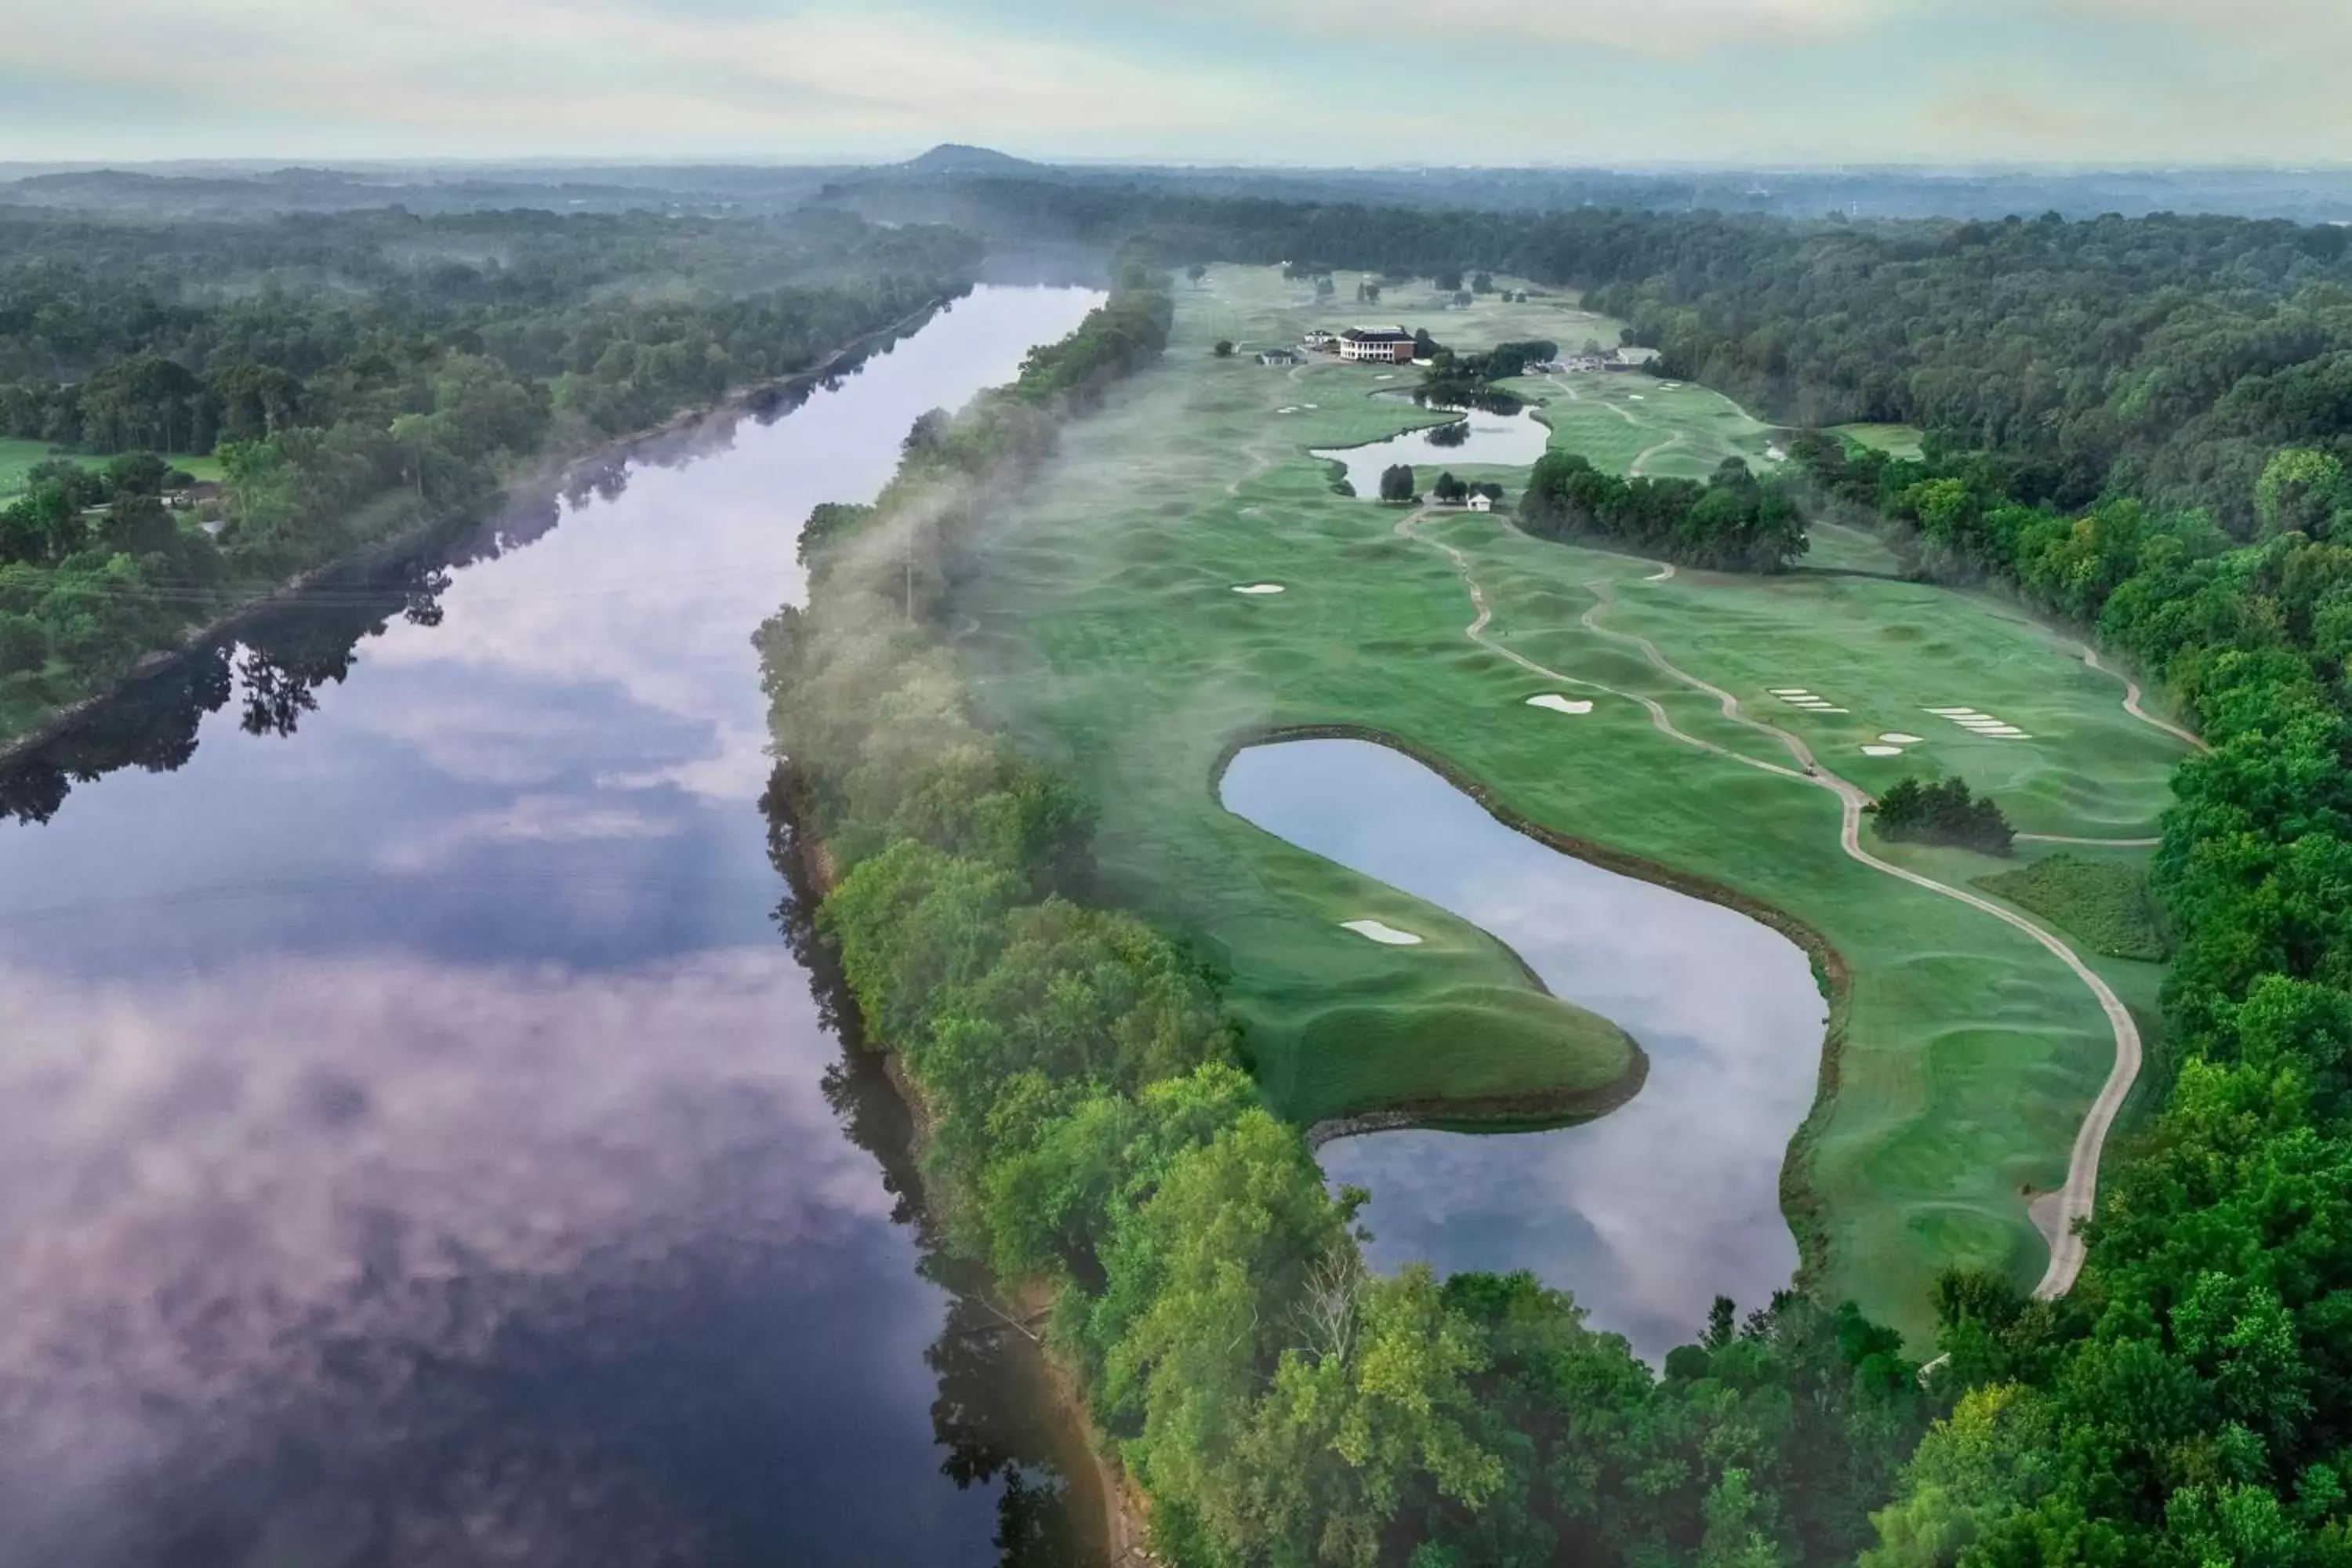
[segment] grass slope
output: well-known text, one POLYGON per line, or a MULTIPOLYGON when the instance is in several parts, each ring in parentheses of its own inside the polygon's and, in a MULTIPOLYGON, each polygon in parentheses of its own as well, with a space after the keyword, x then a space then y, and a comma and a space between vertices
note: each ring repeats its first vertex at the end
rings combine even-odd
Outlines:
MULTIPOLYGON (((1337 497, 1306 448, 1384 437, 1421 417, 1409 406, 1370 400, 1370 373, 1326 362, 1286 372, 1209 356, 1217 336, 1263 343, 1349 319, 1265 270, 1219 269, 1201 291, 1181 289, 1171 354, 1080 426, 994 541, 968 596, 975 628, 961 645, 999 716, 1090 781, 1103 804, 1100 856, 1121 893, 1224 958, 1262 1082, 1283 1111, 1304 1121, 1395 1103, 1604 1084, 1622 1065, 1589 1016, 1536 1005, 1510 954, 1462 921, 1290 847, 1222 811, 1210 781, 1234 742, 1271 727, 1346 724, 1381 730, 1483 784, 1511 813, 1769 903, 1822 933, 1851 966, 1836 1095, 1803 1134, 1801 1229, 1825 1289, 1916 1333, 1927 1326, 1926 1286, 1943 1265, 1986 1263, 2030 1284, 2045 1256, 2023 1200, 2061 1182, 2078 1121, 2112 1062, 2112 1039, 2089 994, 2050 955, 1999 921, 1845 860, 1828 793, 1695 752, 1655 732, 1641 707, 1612 698, 1577 720, 1524 707, 1547 684, 1463 637, 1472 612, 1460 578, 1438 551, 1396 537, 1397 510, 1337 497), (1367 943, 1336 922, 1370 916, 1432 935, 1409 954, 1367 943), (1243 597, 1232 586, 1284 583, 1285 595, 1243 597)), ((1930 736, 1906 767, 1960 766, 2032 826, 2091 836, 2152 823, 2174 745, 2123 718, 2116 684, 2069 659, 2052 636, 1979 601, 1895 582, 1805 574, 1771 581, 1654 575, 1654 563, 1527 539, 1500 520, 1459 514, 1424 526, 1469 553, 1496 614, 1491 633, 1546 665, 1659 700, 1685 730, 1741 751, 1765 742, 1579 619, 1606 592, 1608 625, 1641 630, 1680 663, 1761 703, 1767 685, 1834 690, 1847 716, 1775 710, 1868 784, 1855 744, 1882 729, 1930 736), (2002 751, 1917 711, 1924 702, 2011 707, 2042 739, 2002 751)), ((1426 320, 1448 342, 1572 336, 1567 300, 1538 300, 1426 320)), ((1958 884, 2001 865, 1957 852, 1905 847, 1889 857, 1958 884)), ((2100 961, 2135 1007, 2152 1012, 2158 969, 2100 961)), ((1857 535, 1838 548, 1867 562, 1873 542, 1857 535)))
MULTIPOLYGON (((60 452, 47 442, 0 437, 0 502, 24 492, 31 468, 54 458, 68 458, 86 467, 102 467, 105 458, 60 452)), ((165 461, 202 480, 218 481, 224 477, 217 458, 209 456, 178 455, 167 457, 165 461)))

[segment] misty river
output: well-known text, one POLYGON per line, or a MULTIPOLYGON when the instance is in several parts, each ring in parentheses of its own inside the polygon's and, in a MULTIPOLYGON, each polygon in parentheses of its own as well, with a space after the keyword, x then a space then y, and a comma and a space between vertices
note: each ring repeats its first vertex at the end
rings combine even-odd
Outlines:
POLYGON ((903 1108, 837 1037, 828 992, 801 962, 761 802, 771 773, 752 628, 802 587, 794 535, 813 502, 871 499, 916 416, 1013 377, 1030 346, 1066 334, 1097 297, 1077 289, 983 289, 778 417, 724 416, 615 460, 457 550, 323 589, 131 692, 0 779, 0 1565, 405 1566, 1068 1563, 1093 1481, 1068 1487, 1022 1344, 937 1280, 908 1184, 903 1108))

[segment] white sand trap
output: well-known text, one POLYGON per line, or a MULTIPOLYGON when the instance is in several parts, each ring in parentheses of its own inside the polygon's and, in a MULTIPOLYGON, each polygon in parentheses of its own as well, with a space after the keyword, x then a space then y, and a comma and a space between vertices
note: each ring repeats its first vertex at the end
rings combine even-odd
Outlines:
POLYGON ((1423 939, 1418 935, 1391 927, 1377 920, 1360 920, 1343 922, 1343 927, 1378 943, 1393 946, 1422 945, 1423 939))
POLYGON ((2024 737, 2026 732, 2018 727, 2011 725, 2003 725, 1980 731, 1980 732, 1991 736, 2001 738, 2018 738, 2024 737))
POLYGON ((1878 738, 1879 742, 1896 746, 1904 746, 1923 743, 1923 737, 1901 732, 1884 732, 1878 738))
POLYGON ((1558 694, 1543 694, 1528 700, 1527 705, 1573 716, 1581 716, 1593 711, 1594 704, 1591 700, 1572 700, 1558 694))
POLYGON ((2005 722, 1995 718, 1967 719, 1956 721, 1962 727, 1975 731, 1994 730, 2010 728, 2005 722))
POLYGON ((1929 708, 1923 710, 1937 716, 1951 719, 1971 716, 1979 716, 1976 710, 1966 708, 1929 708))
POLYGON ((1850 713, 1850 710, 1844 707, 1825 706, 1818 708, 1808 708, 1807 711, 1828 715, 1843 715, 1850 713))
POLYGON ((1278 595, 1286 591, 1285 585, 1275 584, 1261 583, 1256 584, 1234 586, 1232 591, 1237 594, 1251 595, 1278 595))
POLYGON ((1645 401, 1644 395, 1637 394, 1632 394, 1628 395, 1631 401, 1645 401))
POLYGON ((1375 381, 1391 381, 1397 378, 1393 374, 1383 374, 1374 376, 1375 381))
POLYGON ((1897 746, 1873 744, 1866 744, 1860 748, 1864 755, 1881 758, 1900 756, 1904 754, 1904 748, 1897 746))
POLYGON ((1320 406, 1311 403, 1301 405, 1305 410, 1316 410, 1320 406))
POLYGON ((1770 694, 1779 697, 1799 697, 1810 695, 1808 689, 1770 689, 1770 694))
POLYGON ((1276 414, 1285 416, 1296 414, 1300 411, 1297 406, 1286 406, 1276 409, 1276 414))

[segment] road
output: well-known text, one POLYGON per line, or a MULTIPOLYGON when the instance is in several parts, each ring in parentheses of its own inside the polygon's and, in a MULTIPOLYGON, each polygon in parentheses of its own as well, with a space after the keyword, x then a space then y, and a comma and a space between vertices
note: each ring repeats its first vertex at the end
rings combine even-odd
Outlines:
MULTIPOLYGON (((1415 531, 1433 509, 1424 507, 1407 515, 1396 527, 1398 535, 1437 549, 1451 560, 1469 593, 1476 616, 1465 631, 1471 642, 1548 679, 1629 700, 1644 708, 1660 732, 1700 751, 1831 792, 1841 803, 1840 847, 1848 858, 1871 869, 1968 906, 2020 931, 2067 966, 2094 995, 2112 1029, 2115 1049, 2114 1066, 2078 1130, 2063 1186, 2029 1205, 2030 1215, 2051 1246, 2050 1262, 2033 1294, 2046 1300, 2064 1295, 2075 1285, 2085 1249, 2078 1226, 2095 1208, 2099 1163, 2108 1133, 2143 1066, 2143 1043, 2137 1024, 2120 997, 2067 943, 2030 919, 1975 894, 1881 859, 1862 847, 1861 820, 1872 799, 1863 789, 1823 767, 1801 737, 1744 713, 1736 696, 1672 664, 1648 638, 1602 626, 1598 619, 1613 601, 1613 590, 1606 578, 1586 583, 1596 602, 1580 619, 1587 629, 1637 647, 1651 665, 1676 682, 1717 700, 1726 719, 1775 741, 1792 758, 1794 767, 1761 760, 1682 731, 1656 700, 1549 668, 1489 637, 1492 611, 1465 552, 1415 531)), ((2174 734, 2185 734, 2138 709, 2139 689, 2127 681, 2126 710, 2174 734)), ((1645 581, 1665 581, 1675 574, 1670 563, 1645 581)), ((2095 654, 2084 648, 2087 662, 2099 668, 2095 654)))

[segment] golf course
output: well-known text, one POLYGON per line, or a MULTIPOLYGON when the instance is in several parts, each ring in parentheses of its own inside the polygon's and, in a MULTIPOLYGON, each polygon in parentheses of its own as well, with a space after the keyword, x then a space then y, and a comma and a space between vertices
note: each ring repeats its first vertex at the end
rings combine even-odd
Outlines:
MULTIPOLYGON (((1379 305, 1326 303, 1275 268, 1220 268, 1177 291, 1176 333, 1163 362, 1118 386, 1011 505, 961 591, 959 650, 993 721, 1086 782, 1101 812, 1096 848, 1111 893, 1178 933, 1223 972, 1247 1060, 1273 1107, 1298 1123, 1551 1129, 1608 1114, 1641 1094, 1649 1066, 1640 1031, 1545 987, 1521 956, 1480 924, 1256 827, 1221 804, 1218 781, 1241 749, 1286 734, 1373 738, 1422 762, 1529 839, 1768 924, 1808 956, 1827 1005, 1826 1036, 1775 1068, 1814 1088, 1778 1180, 1807 1279, 1918 1339, 1930 1325, 1927 1284, 1946 1266, 1981 1265, 2049 1290, 2072 1284, 2051 1235, 2086 1204, 2104 1131, 2152 1034, 2162 967, 2124 922, 2186 740, 2074 641, 2000 598, 1902 581, 1875 537, 1822 525, 1797 571, 1737 577, 1531 538, 1496 514, 1339 494, 1328 453, 1454 419, 1394 397, 1418 373, 1313 355, 1296 367, 1255 361, 1310 328, 1399 321, 1464 351, 1525 340, 1615 344, 1620 327, 1557 292, 1444 310, 1400 288, 1379 305), (1879 841, 1863 807, 1902 778, 1951 775, 1994 798, 2021 834, 2013 858, 1879 841), (2042 878, 2015 876, 2056 855, 2074 858, 2042 878)), ((1619 370, 1514 379, 1560 449, 1617 474, 1701 479, 1729 457, 1773 468, 1777 433, 1708 388, 1619 370)), ((1528 470, 1433 455, 1415 474, 1427 497, 1442 468, 1517 496, 1528 470)))

